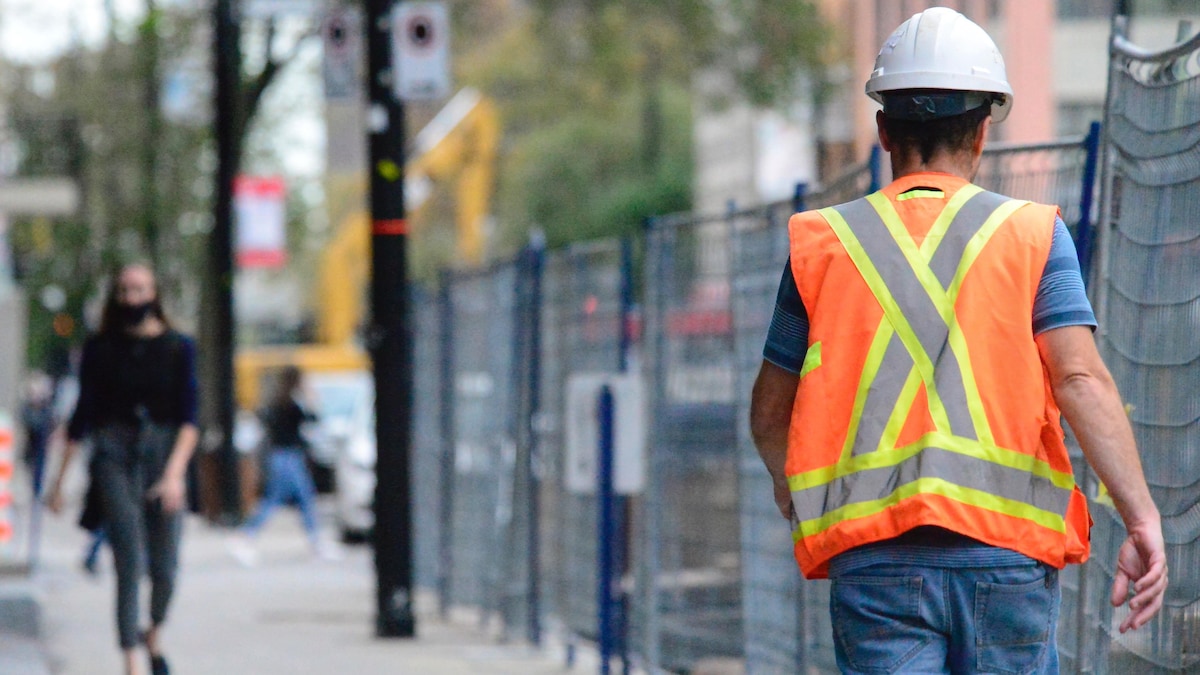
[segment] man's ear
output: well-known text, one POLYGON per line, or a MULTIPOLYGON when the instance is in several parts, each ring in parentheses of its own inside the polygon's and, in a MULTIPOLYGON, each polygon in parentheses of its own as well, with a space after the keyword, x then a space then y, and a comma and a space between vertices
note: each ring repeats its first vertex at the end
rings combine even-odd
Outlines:
POLYGON ((893 146, 886 130, 884 122, 885 118, 883 111, 881 110, 876 113, 877 130, 880 143, 883 150, 889 153, 893 151, 893 146))
POLYGON ((989 114, 981 120, 980 125, 977 131, 976 139, 972 149, 973 155, 977 157, 981 155, 986 145, 989 136, 990 128, 992 124, 992 118, 989 114))

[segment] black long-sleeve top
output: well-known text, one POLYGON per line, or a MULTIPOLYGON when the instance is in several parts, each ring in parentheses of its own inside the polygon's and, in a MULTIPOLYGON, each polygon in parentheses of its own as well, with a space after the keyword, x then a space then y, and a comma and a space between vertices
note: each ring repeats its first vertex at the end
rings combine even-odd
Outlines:
POLYGON ((284 403, 276 402, 263 411, 261 416, 266 428, 267 437, 272 448, 290 448, 305 447, 306 443, 302 433, 302 424, 315 421, 317 416, 290 398, 284 403))
POLYGON ((174 331, 168 331, 156 337, 144 338, 122 334, 93 336, 84 344, 79 379, 79 397, 67 430, 69 439, 77 442, 95 428, 115 423, 136 424, 145 420, 171 426, 197 423, 197 389, 194 342, 188 337, 174 331))

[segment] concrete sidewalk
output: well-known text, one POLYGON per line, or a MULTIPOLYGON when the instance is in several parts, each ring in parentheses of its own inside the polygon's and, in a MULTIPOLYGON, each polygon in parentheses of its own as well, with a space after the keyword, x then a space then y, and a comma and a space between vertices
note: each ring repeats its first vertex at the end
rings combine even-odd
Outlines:
MULTIPOLYGON (((489 640, 477 626, 461 622, 441 623, 419 603, 418 638, 411 640, 380 640, 373 637, 374 576, 369 547, 346 547, 344 560, 316 561, 308 553, 295 511, 283 510, 264 528, 259 544, 261 562, 251 569, 240 567, 227 552, 228 530, 214 529, 198 519, 189 519, 185 528, 179 586, 165 634, 165 649, 174 673, 185 675, 286 675, 316 673, 522 674, 560 673, 566 670, 560 650, 539 651, 527 646, 501 645, 489 640)), ((41 568, 33 577, 42 606, 42 642, 52 672, 64 675, 120 674, 113 613, 114 580, 107 552, 98 578, 90 578, 79 567, 85 536, 69 516, 46 521, 41 568)))

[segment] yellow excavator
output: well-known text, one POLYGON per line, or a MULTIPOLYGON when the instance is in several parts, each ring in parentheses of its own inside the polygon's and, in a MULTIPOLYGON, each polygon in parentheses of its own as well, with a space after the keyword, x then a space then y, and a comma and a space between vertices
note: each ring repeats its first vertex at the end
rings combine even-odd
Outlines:
MULTIPOLYGON (((342 219, 322 254, 316 285, 316 343, 240 349, 235 360, 236 391, 239 407, 250 412, 260 405, 264 378, 280 367, 293 365, 305 372, 369 371, 370 358, 361 344, 360 333, 366 312, 367 289, 370 271, 370 216, 363 206, 358 206, 342 219)), ((423 226, 422 215, 433 191, 454 184, 457 257, 469 266, 483 262, 488 212, 493 188, 494 168, 500 130, 495 105, 475 89, 460 90, 415 138, 406 167, 406 197, 409 221, 416 232, 423 226)), ((366 182, 359 178, 357 204, 365 204, 366 182)))

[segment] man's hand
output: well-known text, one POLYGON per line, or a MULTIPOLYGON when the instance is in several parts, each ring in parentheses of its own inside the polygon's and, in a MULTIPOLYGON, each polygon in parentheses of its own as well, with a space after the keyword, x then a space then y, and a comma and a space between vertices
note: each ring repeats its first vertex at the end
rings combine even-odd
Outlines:
POLYGON ((1117 570, 1112 589, 1111 600, 1113 607, 1119 607, 1128 600, 1131 611, 1119 628, 1121 633, 1138 628, 1150 620, 1161 608, 1168 582, 1164 543, 1160 523, 1154 522, 1144 525, 1139 525, 1130 530, 1118 553, 1117 570), (1129 599, 1131 581, 1134 595, 1129 599))
POLYGON ((786 466, 788 431, 799 380, 799 376, 764 360, 752 392, 751 413, 750 423, 752 436, 759 454, 772 478, 774 489, 774 500, 783 517, 790 521, 795 517, 786 475, 786 466))
POLYGON ((182 477, 166 474, 148 490, 147 499, 159 499, 163 509, 166 513, 174 513, 183 507, 186 495, 186 489, 182 477))
POLYGON ((787 520, 792 521, 795 515, 794 508, 791 498, 791 493, 787 482, 786 477, 773 479, 774 491, 774 500, 782 516, 787 520))
POLYGON ((58 515, 63 511, 63 500, 61 487, 56 483, 45 498, 45 504, 52 514, 58 515))

